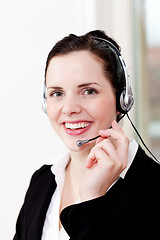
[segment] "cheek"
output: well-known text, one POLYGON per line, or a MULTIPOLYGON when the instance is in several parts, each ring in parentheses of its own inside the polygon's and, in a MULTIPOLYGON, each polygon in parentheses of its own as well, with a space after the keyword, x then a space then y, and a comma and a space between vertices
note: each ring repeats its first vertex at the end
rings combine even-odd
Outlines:
POLYGON ((101 129, 108 129, 110 127, 113 120, 116 120, 116 115, 117 117, 116 110, 116 103, 115 99, 107 101, 106 99, 101 99, 99 102, 95 103, 94 108, 94 113, 95 125, 96 129, 100 130, 101 129))
POLYGON ((111 120, 109 119, 113 120, 117 114, 115 113, 117 112, 116 109, 116 98, 114 97, 112 98, 107 98, 109 99, 104 98, 100 99, 97 101, 95 101, 92 111, 94 111, 94 115, 95 117, 106 121, 107 120, 111 120))
POLYGON ((48 101, 47 103, 47 112, 49 119, 52 124, 52 125, 56 122, 57 122, 59 114, 59 108, 58 107, 53 105, 54 104, 50 104, 48 101))

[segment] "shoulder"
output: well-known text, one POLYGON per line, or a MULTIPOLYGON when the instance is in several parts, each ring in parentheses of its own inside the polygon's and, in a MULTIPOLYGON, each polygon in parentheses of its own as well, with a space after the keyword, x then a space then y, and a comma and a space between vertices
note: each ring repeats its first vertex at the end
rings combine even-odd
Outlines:
POLYGON ((158 187, 160 180, 160 164, 158 163, 146 154, 144 150, 139 146, 137 152, 133 161, 125 177, 126 181, 131 183, 132 182, 135 184, 133 185, 137 185, 137 188, 141 188, 143 186, 147 186, 147 188, 154 190, 158 187))
POLYGON ((31 178, 28 189, 26 196, 31 193, 33 192, 35 196, 36 191, 37 192, 41 192, 46 190, 51 187, 49 186, 55 185, 55 177, 51 170, 52 166, 53 165, 44 165, 34 172, 31 178))
POLYGON ((160 173, 160 161, 159 163, 154 160, 146 154, 144 150, 139 146, 138 150, 135 156, 134 163, 132 164, 134 164, 138 167, 139 167, 140 172, 143 168, 143 172, 141 172, 141 174, 146 173, 146 174, 150 173, 148 174, 153 174, 155 175, 156 173, 160 173))
MULTIPOLYGON (((34 173, 32 176, 28 189, 26 193, 24 201, 24 205, 25 209, 29 209, 31 211, 26 214, 29 216, 31 215, 29 214, 35 213, 36 209, 38 209, 41 205, 41 209, 39 212, 40 216, 43 212, 46 213, 48 207, 51 199, 56 187, 55 177, 52 172, 51 169, 52 165, 44 165, 36 171, 34 173)), ((31 220, 33 217, 32 215, 31 220)))
POLYGON ((33 175, 32 176, 28 189, 26 193, 23 205, 19 214, 16 226, 16 234, 14 239, 24 239, 25 238, 25 234, 27 234, 27 236, 32 236, 31 238, 29 237, 26 239, 40 239, 41 230, 43 226, 44 221, 48 207, 56 187, 55 178, 51 170, 52 165, 43 165, 42 167, 35 171, 33 175))
POLYGON ((46 178, 51 176, 53 175, 51 171, 51 169, 52 165, 50 164, 48 165, 44 165, 39 168, 39 169, 34 172, 31 178, 31 183, 33 183, 38 180, 42 178, 46 178))
POLYGON ((50 157, 47 162, 47 164, 45 164, 33 173, 32 177, 31 178, 30 185, 29 185, 30 187, 35 185, 39 185, 43 186, 51 184, 54 182, 55 184, 55 176, 53 172, 53 167, 59 167, 65 162, 63 161, 68 161, 69 155, 68 151, 67 153, 63 153, 55 156, 50 157))
POLYGON ((43 165, 42 167, 35 171, 31 178, 28 189, 26 193, 25 200, 33 198, 33 199, 39 198, 37 197, 41 198, 42 194, 44 196, 49 193, 47 192, 52 192, 51 194, 54 192, 50 190, 53 189, 55 189, 56 185, 55 181, 55 177, 52 172, 51 169, 52 165, 43 165))

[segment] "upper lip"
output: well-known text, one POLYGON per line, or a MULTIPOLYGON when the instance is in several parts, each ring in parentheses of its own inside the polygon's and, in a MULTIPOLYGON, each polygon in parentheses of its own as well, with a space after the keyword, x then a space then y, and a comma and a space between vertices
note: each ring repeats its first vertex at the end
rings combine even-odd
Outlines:
POLYGON ((94 121, 84 120, 77 120, 73 121, 65 121, 61 124, 69 123, 73 124, 76 123, 87 122, 92 123, 94 121))

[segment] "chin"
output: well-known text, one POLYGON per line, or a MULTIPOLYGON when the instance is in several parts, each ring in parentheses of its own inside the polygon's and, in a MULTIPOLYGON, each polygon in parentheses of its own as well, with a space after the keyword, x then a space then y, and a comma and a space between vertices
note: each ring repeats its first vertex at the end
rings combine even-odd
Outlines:
POLYGON ((76 145, 76 141, 78 140, 76 140, 72 141, 68 142, 70 141, 66 142, 64 142, 65 146, 71 151, 73 151, 77 152, 81 150, 81 148, 80 148, 76 145))

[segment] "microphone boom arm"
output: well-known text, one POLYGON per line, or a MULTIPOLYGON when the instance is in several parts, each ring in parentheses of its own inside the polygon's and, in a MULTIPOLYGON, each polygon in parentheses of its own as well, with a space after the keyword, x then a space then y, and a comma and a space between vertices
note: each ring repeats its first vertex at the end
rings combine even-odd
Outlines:
POLYGON ((78 140, 76 143, 78 147, 80 147, 87 143, 96 139, 102 136, 100 135, 99 135, 95 137, 90 139, 84 140, 78 140))

